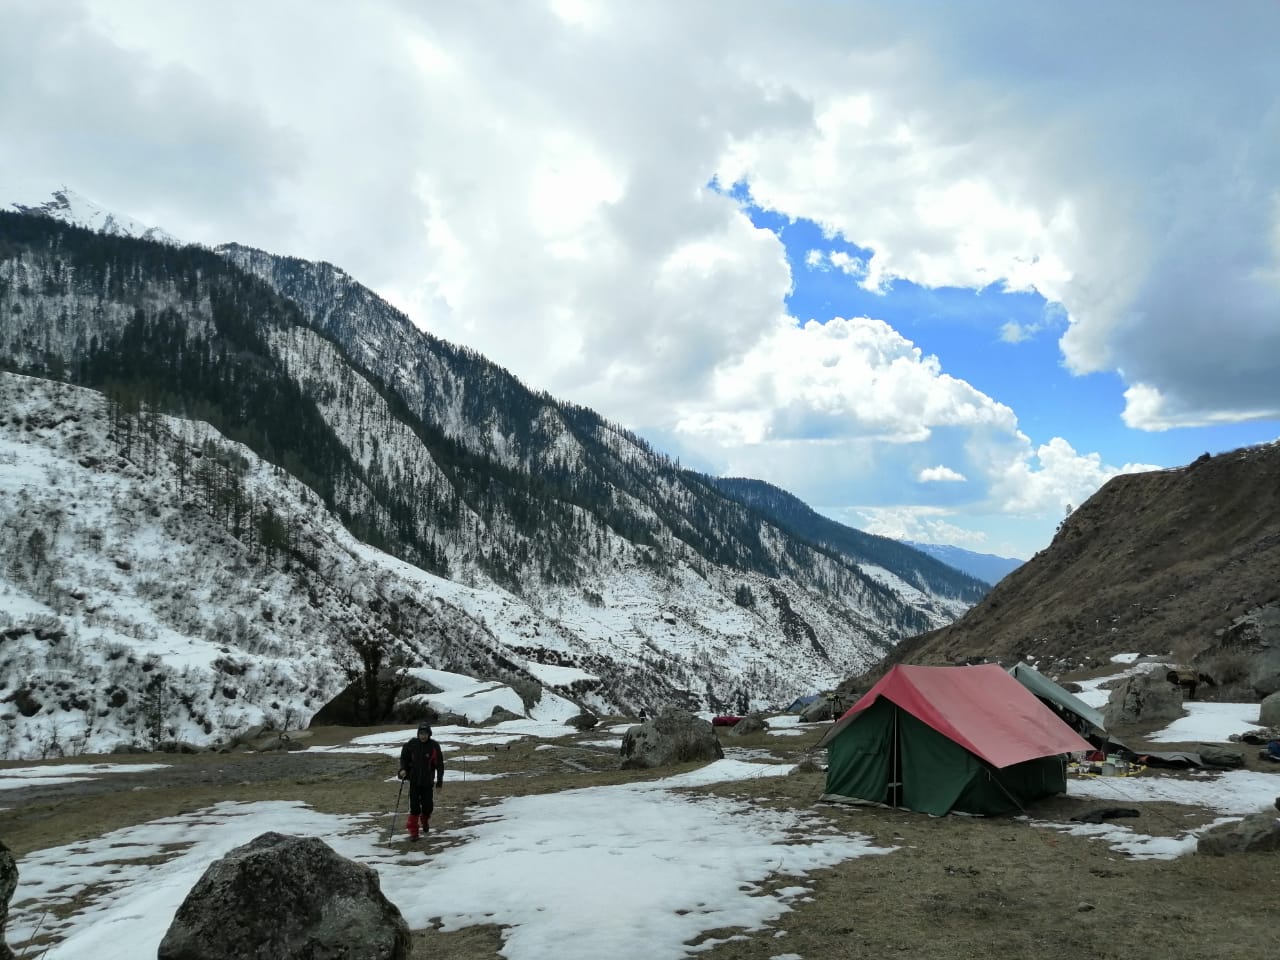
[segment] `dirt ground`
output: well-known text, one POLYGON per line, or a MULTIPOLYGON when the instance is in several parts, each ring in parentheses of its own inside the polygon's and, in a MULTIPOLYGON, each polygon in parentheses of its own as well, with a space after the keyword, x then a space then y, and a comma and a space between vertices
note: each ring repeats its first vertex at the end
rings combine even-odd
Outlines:
MULTIPOLYGON (((913 960, 968 960, 992 957, 1043 960, 1198 960, 1226 958, 1256 959, 1279 955, 1280 854, 1261 854, 1221 858, 1187 855, 1174 860, 1133 860, 1102 843, 1033 825, 1024 818, 933 818, 911 812, 820 803, 825 774, 815 769, 784 777, 723 784, 702 789, 764 805, 805 810, 895 853, 856 859, 800 877, 773 876, 767 890, 803 884, 813 892, 763 931, 709 930, 698 943, 740 934, 742 938, 703 947, 698 955, 713 960, 766 960, 790 953, 809 960, 904 957, 913 960)), ((0 797, 0 837, 19 859, 28 852, 229 800, 297 799, 329 813, 360 813, 391 808, 394 761, 382 755, 291 753, 80 758, 76 761, 169 762, 166 770, 112 775, 88 782, 5 791, 0 797)), ((510 773, 505 779, 465 782, 461 763, 450 770, 432 825, 446 831, 501 797, 655 778, 678 771, 620 771, 615 753, 574 741, 600 739, 590 733, 566 737, 563 750, 536 750, 537 742, 527 740, 493 752, 484 771, 510 773)), ((500 928, 483 926, 447 933, 434 929, 414 931, 414 957, 438 960, 497 958, 502 945, 500 928)), ((1212 811, 1170 804, 1125 802, 1142 814, 1123 823, 1148 835, 1180 835, 1217 817, 1212 811)), ((796 737, 724 737, 725 747, 769 752, 777 762, 823 761, 812 749, 825 724, 796 737)), ((1106 804, 1061 796, 1030 809, 1033 818, 1059 822, 1106 804)), ((310 744, 349 742, 350 729, 304 731, 310 744)), ((1257 761, 1254 748, 1242 747, 1249 768, 1274 773, 1280 797, 1280 772, 1257 761)), ((1165 744, 1160 750, 1195 749, 1195 744, 1165 744)), ((449 842, 433 833, 426 849, 449 842)))

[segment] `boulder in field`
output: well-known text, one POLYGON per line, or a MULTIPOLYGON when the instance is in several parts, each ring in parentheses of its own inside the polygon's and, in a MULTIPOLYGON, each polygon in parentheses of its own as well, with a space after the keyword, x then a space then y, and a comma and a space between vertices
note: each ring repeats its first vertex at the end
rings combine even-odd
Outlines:
POLYGON ((760 717, 752 715, 743 718, 728 730, 728 736, 738 737, 761 732, 766 732, 770 729, 767 721, 760 717))
POLYGON ((1149 672, 1126 677, 1112 689, 1107 703, 1102 711, 1108 729, 1150 723, 1167 723, 1184 716, 1181 688, 1168 682, 1162 669, 1158 668, 1149 672))
POLYGON ((1203 855, 1222 856, 1239 853, 1280 851, 1280 820, 1272 813, 1264 811, 1252 814, 1239 821, 1221 825, 1205 832, 1197 841, 1197 853, 1203 855))
POLYGON ((290 837, 269 831, 212 863, 184 900, 158 949, 157 960, 373 960, 405 960, 410 954, 410 931, 400 911, 382 893, 376 871, 339 855, 317 837, 290 837))
POLYGON ((724 758, 723 750, 710 722, 699 718, 678 707, 666 707, 656 717, 628 729, 624 735, 620 752, 623 768, 651 768, 701 760, 714 760, 724 758))

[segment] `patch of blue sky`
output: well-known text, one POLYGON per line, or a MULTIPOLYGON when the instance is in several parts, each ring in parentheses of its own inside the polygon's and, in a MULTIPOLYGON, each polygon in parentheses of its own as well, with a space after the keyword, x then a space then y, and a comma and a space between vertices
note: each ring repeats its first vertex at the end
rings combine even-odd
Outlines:
POLYGON ((1216 453, 1277 438, 1275 421, 1249 422, 1155 432, 1127 428, 1123 422, 1125 383, 1116 371, 1077 376, 1066 370, 1058 343, 1069 322, 1063 309, 1034 290, 1008 290, 1001 281, 982 288, 950 287, 929 288, 897 277, 875 290, 865 285, 867 266, 876 252, 829 233, 815 221, 790 218, 757 205, 744 182, 726 188, 713 181, 709 186, 735 199, 755 226, 772 231, 783 243, 794 281, 785 303, 789 313, 802 323, 865 316, 886 322, 927 355, 938 357, 943 373, 965 382, 1013 410, 1033 447, 1062 436, 1080 453, 1097 453, 1107 464, 1146 463, 1167 466, 1183 465, 1205 452, 1216 453))

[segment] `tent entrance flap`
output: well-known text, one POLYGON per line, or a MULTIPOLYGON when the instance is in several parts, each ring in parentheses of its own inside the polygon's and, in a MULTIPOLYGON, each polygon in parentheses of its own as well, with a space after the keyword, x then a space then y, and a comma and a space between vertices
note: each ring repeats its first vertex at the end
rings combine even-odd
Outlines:
MULTIPOLYGON (((893 716, 878 703, 850 724, 848 730, 858 729, 856 736, 836 738, 828 748, 828 766, 825 795, 832 799, 844 799, 891 805, 890 784, 901 777, 894 777, 895 755, 893 716)), ((893 708, 886 700, 885 707, 893 708)))
POLYGON ((828 774, 825 795, 830 799, 846 799, 945 815, 984 766, 972 755, 884 697, 862 713, 828 748, 828 774))

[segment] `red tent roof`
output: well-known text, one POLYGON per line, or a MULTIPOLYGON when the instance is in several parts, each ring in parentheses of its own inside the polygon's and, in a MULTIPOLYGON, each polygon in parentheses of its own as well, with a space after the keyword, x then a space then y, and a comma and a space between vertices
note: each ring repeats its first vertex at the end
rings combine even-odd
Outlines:
POLYGON ((997 663, 961 667, 895 666, 840 718, 820 742, 828 742, 882 696, 998 769, 1040 757, 1094 749, 997 663))

